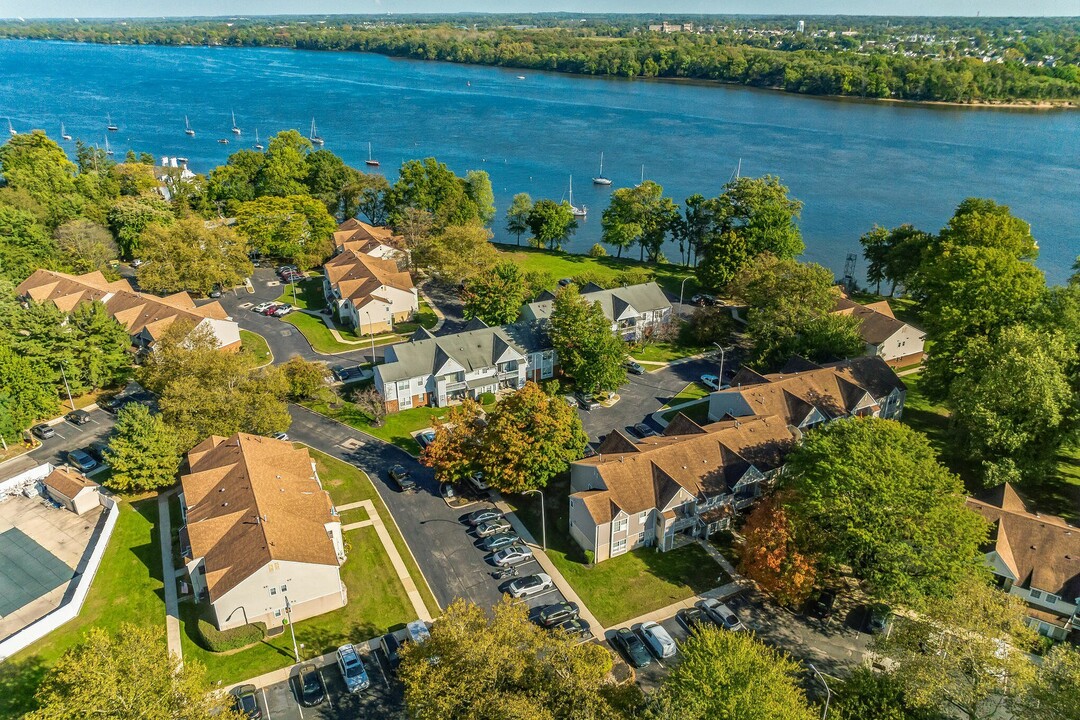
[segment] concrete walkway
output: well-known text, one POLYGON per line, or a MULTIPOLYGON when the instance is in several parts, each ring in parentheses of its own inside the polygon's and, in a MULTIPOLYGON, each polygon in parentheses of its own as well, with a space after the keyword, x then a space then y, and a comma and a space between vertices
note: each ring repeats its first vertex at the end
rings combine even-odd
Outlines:
POLYGON ((433 618, 424 601, 394 543, 375 507, 373 502, 368 499, 343 505, 336 508, 341 512, 360 507, 364 507, 370 519, 343 526, 343 531, 369 526, 373 526, 386 552, 390 559, 400 581, 404 587, 415 612, 418 618, 427 622, 431 622, 433 618))
POLYGON ((596 618, 549 558, 529 531, 505 501, 497 494, 493 494, 496 507, 502 512, 514 528, 515 532, 533 549, 534 557, 544 572, 548 574, 565 599, 578 605, 580 616, 588 623, 594 636, 602 638, 605 632, 605 628, 596 618))
POLYGON ((175 656, 181 666, 183 661, 176 584, 176 572, 173 565, 171 538, 171 521, 169 509, 169 499, 177 490, 172 490, 159 495, 157 500, 159 516, 159 535, 164 584, 164 595, 166 610, 167 645, 169 653, 175 656))
POLYGON ((440 330, 444 324, 446 319, 444 314, 424 291, 418 288, 418 292, 420 296, 428 305, 437 318, 437 323, 428 331, 434 334, 440 330))

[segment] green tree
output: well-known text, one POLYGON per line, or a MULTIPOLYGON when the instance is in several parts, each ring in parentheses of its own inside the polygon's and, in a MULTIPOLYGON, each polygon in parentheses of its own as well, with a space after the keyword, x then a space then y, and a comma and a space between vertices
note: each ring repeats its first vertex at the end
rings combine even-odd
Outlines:
POLYGON ((264 153, 253 150, 242 150, 230 155, 226 164, 212 169, 207 178, 207 194, 213 201, 217 202, 223 211, 229 211, 240 203, 255 199, 257 182, 266 160, 264 153))
POLYGON ((35 216, 28 211, 7 205, 0 205, 0 277, 19 283, 39 268, 58 268, 63 266, 56 246, 35 216))
POLYGON ((1069 343, 1061 333, 1033 330, 1020 325, 998 332, 992 340, 976 338, 964 350, 967 369, 950 387, 948 399, 966 458, 983 469, 984 480, 994 485, 1003 480, 1037 480, 1053 469, 1058 449, 1074 434, 1079 417, 1080 399, 1075 382, 1070 374, 1080 360, 1075 344, 1069 343))
POLYGON ((527 382, 520 390, 500 400, 488 414, 479 449, 479 465, 488 483, 502 491, 516 493, 545 487, 552 477, 566 470, 571 462, 580 458, 588 440, 577 412, 560 397, 549 395, 533 382, 527 382))
POLYGON ((431 631, 431 638, 423 643, 410 643, 402 650, 400 672, 409 716, 418 720, 504 720, 511 718, 546 720, 613 720, 619 716, 611 703, 612 690, 602 681, 612 668, 611 654, 595 643, 579 643, 564 633, 550 633, 528 621, 526 606, 505 599, 494 607, 491 617, 483 609, 459 599, 450 605, 431 631))
POLYGON ((290 400, 299 401, 316 397, 322 389, 326 387, 330 378, 330 373, 325 363, 308 361, 299 356, 293 356, 290 360, 280 367, 289 385, 288 396, 290 400))
POLYGON ((1026 654, 1034 645, 1036 633, 1027 625, 1023 603, 1017 596, 1003 592, 982 579, 969 576, 953 595, 930 602, 922 613, 898 616, 893 619, 893 628, 874 643, 874 649, 892 660, 895 676, 903 685, 905 697, 913 704, 974 720, 989 720, 996 717, 1034 680, 1035 668, 1026 654))
POLYGON ((464 313, 466 318, 478 317, 490 326, 513 323, 518 317, 522 304, 534 294, 535 288, 528 286, 526 275, 516 263, 508 260, 499 263, 488 270, 476 274, 465 281, 462 296, 464 303, 464 313))
POLYGON ((832 688, 833 694, 830 710, 843 720, 944 720, 947 716, 935 710, 916 706, 907 699, 901 679, 894 673, 876 671, 864 666, 859 666, 852 670, 849 676, 832 688))
POLYGON ((887 601, 917 604, 924 599, 946 597, 952 593, 958 581, 975 570, 978 551, 989 531, 985 520, 965 506, 965 492, 960 480, 941 465, 925 436, 895 421, 872 418, 839 419, 806 435, 803 443, 790 454, 785 470, 786 484, 795 494, 786 507, 799 531, 798 538, 809 541, 811 550, 819 553, 828 572, 847 566, 874 597, 887 601))
POLYGON ((306 193, 305 181, 308 174, 308 157, 312 150, 312 143, 295 130, 286 130, 278 133, 269 140, 261 167, 255 181, 255 196, 269 196, 286 197, 302 195, 306 193))
POLYGON ((712 627, 703 627, 691 634, 681 647, 682 661, 673 666, 657 694, 656 700, 659 717, 684 720, 814 720, 818 717, 817 711, 811 708, 799 684, 800 666, 781 652, 759 642, 749 633, 729 632, 712 627))
POLYGON ((490 231, 477 222, 462 226, 449 226, 429 237, 414 251, 413 262, 416 266, 425 268, 433 275, 456 284, 494 265, 498 257, 498 253, 490 242, 492 235, 490 231))
POLYGON ((420 459, 421 463, 434 469, 436 480, 442 482, 462 482, 472 473, 478 470, 477 458, 482 440, 482 407, 474 399, 466 398, 461 404, 451 407, 444 418, 434 418, 435 439, 424 448, 420 459))
POLYGON ((79 304, 69 315, 66 322, 59 331, 69 333, 68 346, 71 350, 71 367, 74 372, 70 372, 69 379, 79 386, 95 389, 114 385, 127 375, 132 365, 131 339, 126 330, 109 313, 103 303, 95 301, 79 304))
POLYGON ((477 176, 470 183, 454 174, 446 165, 433 158, 404 162, 399 171, 399 178, 386 194, 385 201, 390 224, 397 228, 403 219, 407 209, 423 210, 431 214, 436 228, 466 225, 472 222, 484 223, 489 214, 489 208, 479 206, 477 200, 484 201, 478 194, 482 194, 482 180, 477 176))
POLYGON ((345 164, 343 160, 331 151, 324 149, 319 149, 309 154, 306 159, 306 174, 304 181, 308 193, 323 203, 330 214, 336 216, 343 211, 343 199, 342 194, 345 187, 352 179, 350 172, 351 168, 345 164))
POLYGON ((657 261, 664 241, 669 230, 676 226, 679 217, 677 208, 671 199, 663 196, 663 187, 652 181, 645 181, 634 188, 621 188, 613 191, 608 208, 603 211, 601 223, 603 242, 618 248, 619 258, 623 249, 636 242, 641 252, 641 260, 647 255, 650 261, 657 261))
POLYGON ((336 224, 324 206, 317 200, 305 195, 293 195, 285 197, 263 197, 241 204, 236 210, 236 229, 242 237, 246 238, 253 248, 263 254, 290 260, 305 268, 321 264, 333 251, 332 237, 336 224))
POLYGON ((549 331, 552 345, 558 356, 561 369, 575 379, 580 392, 591 393, 603 390, 610 391, 625 383, 626 373, 623 365, 628 355, 626 344, 615 334, 599 303, 591 303, 581 295, 576 286, 570 285, 556 291, 549 331))
POLYGON ((174 431, 167 426, 160 415, 152 414, 146 406, 140 403, 129 403, 118 413, 116 423, 105 454, 112 470, 108 485, 121 492, 134 493, 165 488, 175 484, 180 461, 180 451, 174 431))
POLYGON ((906 224, 890 230, 876 226, 860 238, 864 256, 867 262, 867 281, 876 285, 878 293, 882 282, 890 281, 889 295, 893 296, 897 287, 913 285, 917 280, 917 273, 923 258, 936 242, 935 237, 906 224))
POLYGON ((135 258, 139 251, 139 239, 145 229, 152 224, 168 226, 175 220, 171 206, 162 198, 156 194, 136 197, 122 197, 111 206, 107 214, 108 224, 116 238, 122 254, 127 258, 135 258))
POLYGON ((61 147, 39 130, 30 133, 13 136, 0 147, 0 171, 7 186, 25 191, 49 210, 50 217, 58 221, 63 215, 66 220, 73 214, 70 210, 62 211, 58 209, 76 195, 75 180, 76 166, 69 160, 61 147))
POLYGON ((1010 209, 991 200, 979 198, 966 198, 957 208, 953 216, 939 234, 939 243, 956 247, 994 248, 1020 260, 1034 260, 1038 254, 1038 245, 1033 237, 1028 223, 1012 215, 1010 209))
POLYGON ((489 175, 486 171, 469 170, 464 180, 466 195, 476 208, 477 217, 483 225, 487 225, 494 219, 496 212, 494 201, 494 195, 489 175))
POLYGON ((578 226, 569 203, 565 201, 560 203, 547 199, 542 199, 533 204, 527 215, 526 222, 537 246, 557 250, 573 235, 578 226))
POLYGON ((533 201, 527 193, 519 193, 514 195, 506 214, 506 230, 515 236, 519 246, 523 234, 530 231, 529 217, 533 207, 533 201))
POLYGON ((181 291, 190 291, 207 296, 216 285, 224 289, 234 287, 251 274, 253 268, 247 253, 246 243, 228 226, 221 224, 209 225, 199 217, 188 217, 168 226, 150 225, 140 237, 140 252, 143 263, 136 272, 140 287, 151 292, 166 295, 181 291))
POLYGON ((113 634, 100 627, 90 628, 80 643, 64 653, 46 674, 35 696, 38 708, 27 716, 27 720, 80 720, 90 714, 104 720, 212 720, 240 720, 242 716, 226 703, 226 696, 213 692, 200 663, 190 660, 180 665, 168 654, 162 633, 124 622, 113 634))
POLYGON ((51 381, 51 374, 40 359, 26 357, 6 342, 0 342, 0 435, 8 440, 16 439, 37 420, 55 416, 59 408, 58 396, 51 381))
POLYGON ((1080 651, 1065 642, 1053 647, 1043 661, 1034 680, 1017 699, 1016 703, 1010 708, 1014 716, 1020 720, 1044 720, 1049 717, 1058 720, 1080 720, 1080 651))
MULTIPOLYGON (((365 174, 356 201, 357 211, 365 216, 371 224, 379 226, 385 225, 388 221, 385 201, 390 185, 384 176, 376 174, 365 174)), ((346 213, 351 218, 355 213, 350 214, 346 213)), ((346 192, 352 192, 348 187, 346 192)))
POLYGON ((734 233, 745 244, 747 257, 752 258, 762 253, 770 253, 782 259, 792 259, 802 253, 805 247, 797 223, 802 207, 802 202, 788 198, 788 188, 782 185, 778 177, 767 175, 759 178, 739 177, 726 184, 719 199, 724 230, 734 233))
MULTIPOLYGON (((680 256, 685 260, 684 264, 690 265, 694 263, 700 249, 709 245, 716 233, 720 232, 718 206, 718 199, 708 199, 697 193, 686 198, 681 216, 673 223, 672 234, 679 244, 680 256)), ((727 280, 717 283, 717 287, 726 284, 727 280)))
POLYGON ((63 255, 74 272, 80 274, 97 270, 110 272, 109 263, 118 257, 119 250, 116 243, 108 229, 92 220, 76 219, 59 226, 54 233, 57 249, 63 255))

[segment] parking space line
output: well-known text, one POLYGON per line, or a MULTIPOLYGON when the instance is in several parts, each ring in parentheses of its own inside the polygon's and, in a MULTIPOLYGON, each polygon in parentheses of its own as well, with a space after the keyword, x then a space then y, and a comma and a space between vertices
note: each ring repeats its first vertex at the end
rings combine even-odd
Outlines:
POLYGON ((324 689, 327 701, 331 709, 333 709, 333 706, 329 686, 323 674, 321 669, 317 671, 323 684, 324 689))
POLYGON ((260 691, 262 695, 264 708, 266 709, 267 720, 272 720, 269 704, 266 697, 265 688, 261 688, 260 691))
POLYGON ((381 659, 377 650, 373 650, 371 655, 374 655, 375 664, 377 665, 380 671, 380 675, 384 682, 385 687, 389 690, 390 689, 390 685, 384 669, 382 663, 381 659))

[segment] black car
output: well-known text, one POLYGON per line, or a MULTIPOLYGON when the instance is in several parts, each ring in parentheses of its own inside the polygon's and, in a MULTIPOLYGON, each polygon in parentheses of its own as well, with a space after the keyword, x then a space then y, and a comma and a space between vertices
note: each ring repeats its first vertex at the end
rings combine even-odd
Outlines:
POLYGON ((256 695, 257 689, 254 685, 249 684, 238 687, 234 692, 235 696, 234 707, 236 711, 242 714, 250 720, 260 720, 262 717, 261 709, 258 704, 256 695))
POLYGON ((90 422, 91 418, 89 413, 84 410, 76 410, 67 414, 65 418, 67 421, 75 425, 80 426, 90 422))
POLYGON ((827 589, 818 592, 811 596, 807 602, 806 609, 807 614, 812 617, 823 620, 829 619, 833 614, 836 597, 836 591, 827 589))
POLYGON ((702 293, 700 294, 696 294, 689 299, 691 303, 700 307, 715 305, 716 301, 715 297, 709 294, 702 293))
POLYGON ((623 364, 625 368, 629 373, 636 375, 643 375, 645 371, 642 365, 641 365, 635 361, 630 360, 623 364))
POLYGON ((214 284, 209 294, 209 297, 214 299, 222 297, 222 289, 220 284, 214 284))
POLYGON ((503 514, 498 510, 494 508, 484 508, 471 512, 467 517, 469 524, 473 526, 477 526, 481 524, 495 519, 502 518, 503 514))
POLYGON ((388 475, 390 479, 395 482, 401 492, 414 492, 417 487, 415 482, 411 477, 409 471, 401 465, 395 465, 390 468, 388 475))
POLYGON ((125 398, 117 396, 100 400, 97 403, 99 408, 111 414, 117 414, 122 407, 127 404, 128 400, 125 398))
POLYGON ((689 634, 700 628, 712 623, 704 614, 701 609, 694 607, 689 607, 681 610, 676 613, 676 620, 689 634))
POLYGON ((56 434, 55 430, 47 424, 42 423, 31 428, 31 432, 40 439, 44 440, 55 436, 56 434))
POLYGON ((88 446, 85 450, 89 455, 100 463, 106 462, 106 452, 109 446, 108 442, 100 441, 95 441, 88 446))
POLYGON ((382 649, 386 657, 387 663, 391 671, 395 671, 400 663, 400 651, 401 643, 393 633, 388 633, 381 638, 382 649))
POLYGON ((558 629, 574 637, 586 637, 591 634, 589 623, 581 618, 573 618, 563 622, 558 625, 558 629))
POLYGON ((638 423, 627 428, 632 434, 641 439, 657 435, 657 434, 651 427, 644 423, 638 423))
POLYGON ((564 602, 545 606, 541 609, 537 616, 537 621, 541 626, 549 628, 559 625, 568 620, 579 617, 579 609, 576 603, 572 602, 564 602))
POLYGON ((652 658, 641 638, 629 628, 621 628, 615 632, 611 641, 623 654, 631 665, 636 668, 642 668, 651 664, 652 658))
POLYGON ((304 707, 313 707, 322 703, 326 698, 326 689, 321 674, 314 664, 307 664, 300 667, 297 682, 299 688, 300 702, 304 707))

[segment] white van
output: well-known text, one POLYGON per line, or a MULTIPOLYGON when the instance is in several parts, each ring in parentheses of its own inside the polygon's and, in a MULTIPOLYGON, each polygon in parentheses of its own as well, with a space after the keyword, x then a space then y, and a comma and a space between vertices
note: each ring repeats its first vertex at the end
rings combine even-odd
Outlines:
POLYGON ((660 660, 672 657, 677 653, 677 647, 674 641, 668 632, 662 626, 655 622, 649 621, 642 624, 638 630, 654 655, 660 660))

